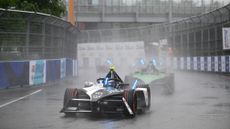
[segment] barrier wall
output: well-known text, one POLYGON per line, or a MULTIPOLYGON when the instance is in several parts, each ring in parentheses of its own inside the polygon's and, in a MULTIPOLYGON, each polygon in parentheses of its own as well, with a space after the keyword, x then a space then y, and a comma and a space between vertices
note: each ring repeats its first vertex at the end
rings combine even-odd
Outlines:
POLYGON ((15 86, 20 85, 24 85, 29 84, 29 62, 25 62, 27 61, 23 62, 0 62, 0 88, 14 87, 15 86))
POLYGON ((59 80, 57 79, 61 79, 61 75, 60 73, 61 69, 61 65, 59 64, 61 64, 61 60, 49 60, 45 61, 47 62, 47 67, 46 74, 47 74, 46 78, 47 82, 59 80))
POLYGON ((230 56, 201 56, 197 57, 174 57, 174 63, 173 61, 174 67, 174 69, 179 70, 197 71, 211 72, 215 72, 228 73, 230 72, 230 65, 229 60, 230 62, 230 56))
MULTIPOLYGON (((60 77, 61 79, 65 77, 66 75, 66 59, 64 58, 59 61, 61 61, 60 64, 60 77)), ((68 68, 69 70, 69 67, 68 68)), ((73 74, 72 73, 72 75, 73 75, 73 74)))
POLYGON ((46 82, 46 60, 31 60, 33 61, 29 61, 29 85, 34 85, 41 84, 46 82))
POLYGON ((68 59, 66 61, 66 67, 69 69, 66 69, 66 76, 70 76, 75 75, 74 72, 74 66, 75 68, 74 64, 74 60, 68 59))
POLYGON ((62 58, 62 59, 42 60, 38 60, 18 61, 12 61, 0 62, 0 89, 18 86, 27 85, 33 86, 34 85, 43 84, 47 82, 50 82, 62 79, 68 76, 77 76, 76 69, 77 69, 75 64, 78 61, 71 59, 62 58))

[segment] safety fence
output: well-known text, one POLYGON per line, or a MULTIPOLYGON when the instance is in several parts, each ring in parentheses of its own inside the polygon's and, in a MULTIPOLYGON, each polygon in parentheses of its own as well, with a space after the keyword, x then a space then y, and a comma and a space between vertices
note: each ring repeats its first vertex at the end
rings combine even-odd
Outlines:
POLYGON ((40 60, 35 60, 15 61, 8 61, 0 62, 0 89, 5 88, 20 86, 28 85, 31 86, 43 84, 50 82, 52 82, 63 79, 66 77, 76 76, 77 74, 77 61, 73 59, 67 58, 62 58, 58 59, 54 59, 40 60))
POLYGON ((122 42, 126 41, 130 42, 135 41, 144 41, 145 44, 153 45, 153 43, 159 43, 162 41, 166 41, 167 44, 172 48, 173 52, 176 57, 181 57, 185 56, 189 57, 202 56, 213 56, 230 55, 230 49, 223 49, 223 28, 230 28, 230 4, 226 5, 213 11, 180 20, 172 22, 173 23, 154 24, 146 26, 138 27, 125 28, 111 29, 93 30, 89 30, 81 31, 77 40, 78 43, 107 42, 122 42))
POLYGON ((193 71, 213 72, 226 73, 230 73, 230 56, 228 55, 224 56, 206 56, 188 57, 175 57, 173 60, 174 69, 178 70, 193 71))
POLYGON ((0 60, 23 60, 42 59, 65 58, 76 58, 76 41, 75 43, 77 37, 78 29, 72 25, 68 22, 60 18, 47 14, 36 12, 25 11, 5 9, 0 9, 0 60))

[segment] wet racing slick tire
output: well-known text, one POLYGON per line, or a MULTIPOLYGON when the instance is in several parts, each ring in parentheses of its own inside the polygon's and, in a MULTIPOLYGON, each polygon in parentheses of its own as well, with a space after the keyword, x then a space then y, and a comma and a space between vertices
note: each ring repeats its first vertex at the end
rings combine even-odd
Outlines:
POLYGON ((131 90, 132 89, 128 90, 125 90, 124 93, 124 97, 133 113, 134 114, 130 114, 126 106, 124 108, 124 115, 129 118, 134 118, 136 116, 137 108, 137 97, 135 91, 136 90, 131 90))
MULTIPOLYGON (((75 104, 71 101, 69 101, 73 98, 76 98, 77 96, 77 88, 66 88, 64 96, 63 109, 66 110, 66 108, 67 108, 74 105, 75 104)), ((65 115, 67 116, 71 116, 75 115, 75 113, 67 112, 64 111, 65 115)))
POLYGON ((144 84, 142 85, 138 85, 137 88, 146 88, 147 89, 148 99, 148 105, 146 107, 147 110, 149 110, 151 106, 151 90, 148 84, 144 84))

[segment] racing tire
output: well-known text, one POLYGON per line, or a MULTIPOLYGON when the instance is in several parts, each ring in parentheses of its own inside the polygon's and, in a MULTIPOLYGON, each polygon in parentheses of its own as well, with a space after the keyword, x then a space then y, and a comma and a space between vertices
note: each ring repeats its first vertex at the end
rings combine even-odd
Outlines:
POLYGON ((136 90, 125 90, 124 95, 124 97, 133 113, 134 114, 130 114, 127 108, 126 107, 125 105, 124 109, 124 115, 129 118, 134 118, 136 116, 137 110, 137 97, 135 91, 136 90))
POLYGON ((147 110, 149 110, 151 106, 151 90, 149 86, 150 85, 145 84, 143 85, 139 85, 136 87, 142 88, 146 88, 147 89, 148 97, 148 105, 146 107, 147 110))
MULTIPOLYGON (((63 106, 63 110, 64 110, 69 106, 73 104, 73 102, 72 104, 70 100, 75 97, 77 96, 77 88, 66 88, 64 96, 63 106)), ((67 112, 64 111, 65 115, 67 116, 71 116, 75 115, 75 113, 67 112)))

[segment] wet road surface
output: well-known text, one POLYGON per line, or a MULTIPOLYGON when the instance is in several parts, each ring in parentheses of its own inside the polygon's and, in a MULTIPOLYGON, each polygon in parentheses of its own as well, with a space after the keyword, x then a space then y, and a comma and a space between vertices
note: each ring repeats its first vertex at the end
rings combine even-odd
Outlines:
MULTIPOLYGON (((143 114, 137 115, 137 117, 133 119, 127 119, 119 115, 113 116, 92 116, 88 114, 77 114, 76 117, 66 117, 59 112, 62 107, 62 103, 65 88, 75 86, 69 81, 63 81, 56 85, 41 87, 25 88, 2 90, 0 92, 0 106, 23 96, 27 97, 0 108, 0 129, 230 129, 230 81, 224 77, 219 75, 199 73, 187 73, 179 72, 175 74, 175 91, 173 95, 166 95, 152 94, 152 106, 150 111, 143 114), (43 90, 33 95, 25 96, 40 89, 43 90)), ((78 78, 74 81, 77 87, 83 87, 82 80, 78 78)))

